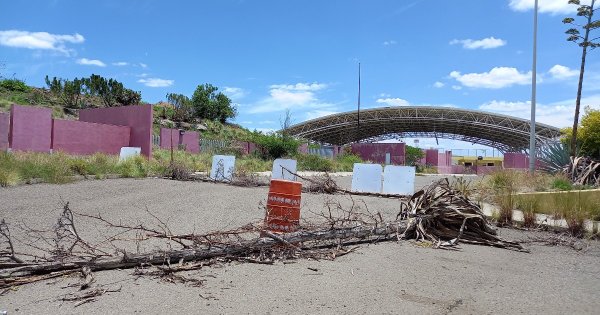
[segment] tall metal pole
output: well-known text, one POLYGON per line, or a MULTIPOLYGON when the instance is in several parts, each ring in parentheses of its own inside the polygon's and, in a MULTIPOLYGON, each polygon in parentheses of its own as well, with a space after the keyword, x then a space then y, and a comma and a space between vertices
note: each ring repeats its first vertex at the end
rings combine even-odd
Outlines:
POLYGON ((361 65, 359 61, 358 66, 358 102, 357 121, 357 128, 356 141, 357 143, 360 139, 360 111, 361 91, 361 65))
POLYGON ((535 0, 534 15, 533 47, 532 79, 531 111, 530 132, 529 164, 529 170, 532 174, 535 172, 536 152, 536 135, 535 124, 536 102, 536 82, 537 60, 537 41, 538 7, 538 0, 535 0))

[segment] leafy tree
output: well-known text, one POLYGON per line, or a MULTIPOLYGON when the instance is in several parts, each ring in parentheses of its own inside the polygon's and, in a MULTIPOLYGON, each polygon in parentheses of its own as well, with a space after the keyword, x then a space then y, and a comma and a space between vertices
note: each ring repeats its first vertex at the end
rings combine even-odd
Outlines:
POLYGON ((123 84, 113 79, 106 79, 98 75, 93 74, 88 78, 69 80, 55 77, 51 80, 46 75, 46 83, 51 92, 61 99, 64 106, 68 108, 80 108, 83 104, 81 94, 88 96, 96 97, 100 98, 106 107, 134 105, 141 102, 141 93, 124 87, 123 84))
POLYGON ((600 110, 596 110, 586 107, 584 116, 582 117, 581 124, 581 132, 580 136, 581 140, 581 150, 585 155, 600 159, 600 110))
POLYGON ((596 0, 592 0, 590 5, 582 5, 579 0, 569 0, 567 3, 577 5, 577 16, 584 18, 585 24, 581 25, 576 23, 574 18, 568 17, 563 20, 563 23, 575 26, 576 27, 568 29, 565 33, 569 35, 566 41, 571 41, 577 43, 582 49, 582 54, 578 88, 575 107, 575 114, 572 132, 571 147, 571 155, 574 157, 577 149, 577 132, 583 81, 586 58, 588 47, 592 49, 600 47, 600 42, 597 41, 600 37, 590 39, 590 32, 600 27, 600 20, 593 21, 593 16, 595 11, 594 6, 596 0), (582 37, 579 29, 583 30, 584 35, 582 37))
MULTIPOLYGON (((593 157, 600 160, 600 110, 593 109, 588 106, 585 109, 579 128, 580 135, 577 139, 578 150, 576 155, 580 155, 593 157)), ((561 140, 562 143, 570 145, 573 137, 573 129, 569 127, 561 130, 563 136, 561 140)))
POLYGON ((174 120, 180 122, 187 121, 191 121, 194 113, 191 100, 187 96, 180 94, 170 93, 166 95, 166 97, 168 102, 174 106, 175 111, 173 117, 174 120))
POLYGON ((425 156, 423 151, 419 148, 413 147, 409 145, 406 145, 405 150, 405 164, 409 166, 415 166, 418 162, 420 160, 425 156))
POLYGON ((87 94, 94 96, 100 97, 106 107, 112 107, 121 105, 125 106, 137 104, 141 101, 141 93, 125 88, 122 83, 112 79, 106 79, 98 75, 93 74, 88 78, 84 79, 87 89, 87 94))
POLYGON ((301 142, 293 137, 281 131, 266 134, 256 131, 255 130, 249 140, 257 144, 263 159, 275 159, 288 156, 296 155, 301 142))
POLYGON ((80 108, 82 104, 81 97, 82 99, 82 93, 85 89, 84 80, 76 78, 72 81, 54 77, 51 81, 47 75, 45 79, 46 84, 52 93, 58 97, 62 103, 65 108, 80 108))
POLYGON ((206 84, 198 85, 191 99, 191 103, 195 113, 195 117, 202 119, 215 120, 225 123, 227 119, 234 118, 237 114, 237 110, 234 105, 231 104, 231 100, 224 94, 218 91, 218 88, 208 83, 206 84))

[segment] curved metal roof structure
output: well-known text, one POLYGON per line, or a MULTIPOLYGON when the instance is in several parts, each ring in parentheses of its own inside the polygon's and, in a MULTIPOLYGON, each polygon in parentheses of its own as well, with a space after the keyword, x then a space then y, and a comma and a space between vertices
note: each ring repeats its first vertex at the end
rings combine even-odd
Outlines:
MULTIPOLYGON (((479 111, 445 107, 409 106, 375 108, 360 111, 360 125, 356 111, 335 114, 311 120, 291 126, 287 131, 289 134, 318 142, 338 145, 342 145, 354 142, 371 142, 395 138, 441 138, 458 140, 481 144, 498 149, 504 152, 515 151, 525 151, 529 146, 530 121, 525 119, 479 111)), ((558 128, 543 124, 536 123, 537 146, 560 136, 560 132, 558 128)))

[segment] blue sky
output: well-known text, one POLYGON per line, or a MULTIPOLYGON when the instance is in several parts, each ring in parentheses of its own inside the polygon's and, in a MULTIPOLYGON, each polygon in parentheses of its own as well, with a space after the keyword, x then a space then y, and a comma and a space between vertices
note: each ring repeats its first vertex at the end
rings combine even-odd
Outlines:
MULTIPOLYGON (((3 75, 19 78, 34 86, 43 86, 44 75, 70 78, 88 76, 93 73, 119 80, 128 87, 142 92, 143 99, 153 103, 164 99, 167 93, 181 93, 190 96, 198 84, 211 83, 229 95, 238 106, 239 116, 233 121, 250 129, 269 130, 278 129, 283 112, 288 107, 295 122, 357 108, 357 62, 362 64, 362 107, 419 105, 448 106, 482 110, 529 118, 531 81, 533 0, 460 0, 282 1, 219 0, 209 1, 41 1, 4 1, 0 6, 0 60, 7 65, 3 75)), ((575 8, 564 0, 540 0, 538 44, 538 121, 561 127, 568 126, 572 120, 581 50, 574 44, 566 41, 562 19, 573 14, 575 8)), ((596 50, 589 54, 583 104, 600 108, 600 59, 596 50)), ((422 146, 435 145, 435 140, 422 140, 422 146)), ((445 142, 445 147, 456 147, 462 144, 445 142)))

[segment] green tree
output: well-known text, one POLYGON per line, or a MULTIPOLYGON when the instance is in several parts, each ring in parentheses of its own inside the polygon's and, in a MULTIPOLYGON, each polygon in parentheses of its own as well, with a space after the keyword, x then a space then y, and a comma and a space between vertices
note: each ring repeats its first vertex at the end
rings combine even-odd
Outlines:
POLYGON ((93 74, 88 78, 84 79, 87 88, 86 93, 92 96, 96 96, 102 99, 102 101, 106 107, 123 106, 134 105, 141 102, 141 93, 125 88, 123 84, 113 79, 106 79, 98 75, 93 74))
POLYGON ((586 106, 584 116, 582 117, 580 130, 581 146, 581 150, 585 155, 600 159, 600 110, 595 110, 586 106))
POLYGON ((581 25, 576 23, 574 18, 568 17, 563 20, 563 23, 573 25, 574 27, 567 30, 566 32, 569 36, 567 40, 577 43, 582 49, 582 54, 579 78, 577 95, 576 97, 575 112, 572 132, 571 147, 571 155, 575 156, 577 149, 577 143, 578 123, 580 108, 584 73, 588 46, 592 49, 600 47, 600 42, 596 42, 600 37, 590 39, 590 32, 600 27, 600 20, 593 21, 593 16, 595 11, 594 6, 596 0, 591 0, 590 5, 582 5, 579 0, 569 0, 567 3, 577 5, 577 16, 584 18, 585 24, 581 25), (579 29, 582 29, 584 33, 582 37, 579 29))
POLYGON ((46 84, 51 92, 60 99, 62 103, 65 108, 80 108, 82 104, 81 97, 82 93, 85 89, 84 80, 76 78, 72 81, 54 77, 51 81, 47 75, 45 79, 46 84))
POLYGON ((208 83, 206 84, 198 85, 192 97, 191 101, 196 117, 202 119, 216 120, 224 123, 227 119, 234 118, 237 114, 237 110, 234 105, 232 105, 231 101, 225 94, 218 92, 218 88, 208 83))
POLYGON ((419 148, 413 147, 409 145, 406 145, 405 150, 405 164, 408 166, 415 166, 418 162, 420 160, 425 156, 423 151, 419 148))
POLYGON ((170 93, 166 95, 166 97, 168 102, 174 106, 174 111, 173 120, 180 122, 186 121, 187 122, 192 120, 194 112, 191 100, 187 96, 180 94, 170 93))

